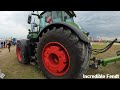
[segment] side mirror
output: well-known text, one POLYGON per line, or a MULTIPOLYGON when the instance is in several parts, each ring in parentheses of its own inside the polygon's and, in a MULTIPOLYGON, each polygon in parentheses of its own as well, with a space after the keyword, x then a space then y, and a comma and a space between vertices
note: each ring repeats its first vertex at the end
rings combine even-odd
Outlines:
POLYGON ((28 17, 28 24, 31 24, 31 18, 32 18, 30 14, 28 17))

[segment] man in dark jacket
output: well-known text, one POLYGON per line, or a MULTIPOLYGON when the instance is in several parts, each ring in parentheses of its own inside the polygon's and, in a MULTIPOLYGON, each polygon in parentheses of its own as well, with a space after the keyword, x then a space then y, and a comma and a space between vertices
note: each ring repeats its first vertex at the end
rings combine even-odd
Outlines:
POLYGON ((8 49, 10 53, 11 42, 9 41, 8 45, 7 43, 8 47, 8 49))
POLYGON ((5 47, 5 40, 4 42, 4 49, 5 47))

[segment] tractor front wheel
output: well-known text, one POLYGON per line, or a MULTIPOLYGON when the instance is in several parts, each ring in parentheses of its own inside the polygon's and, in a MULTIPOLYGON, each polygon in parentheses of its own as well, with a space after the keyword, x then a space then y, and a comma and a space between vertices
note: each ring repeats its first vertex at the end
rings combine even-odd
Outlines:
POLYGON ((26 64, 30 63, 29 54, 29 45, 28 44, 29 40, 18 40, 16 46, 16 52, 18 60, 20 63, 26 64))

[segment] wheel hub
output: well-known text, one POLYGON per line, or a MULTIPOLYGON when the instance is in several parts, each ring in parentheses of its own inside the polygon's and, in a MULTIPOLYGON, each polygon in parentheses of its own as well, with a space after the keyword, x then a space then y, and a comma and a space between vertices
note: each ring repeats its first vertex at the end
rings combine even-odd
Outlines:
POLYGON ((50 73, 55 75, 58 76, 64 75, 69 70, 70 64, 70 59, 69 54, 65 47, 59 43, 57 42, 51 42, 47 44, 46 44, 43 50, 42 55, 42 59, 45 67, 50 73))

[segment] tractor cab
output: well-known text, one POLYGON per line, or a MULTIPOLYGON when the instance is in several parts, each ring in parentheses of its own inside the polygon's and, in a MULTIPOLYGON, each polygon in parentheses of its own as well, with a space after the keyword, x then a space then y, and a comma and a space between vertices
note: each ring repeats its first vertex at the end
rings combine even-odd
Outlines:
POLYGON ((70 11, 72 12, 68 11, 47 11, 40 14, 40 27, 42 28, 46 26, 47 25, 52 24, 50 23, 63 22, 74 22, 73 17, 76 16, 74 12, 70 11))
POLYGON ((28 16, 28 25, 29 23, 31 25, 31 29, 29 29, 29 33, 27 37, 27 38, 31 39, 29 38, 37 38, 37 37, 39 33, 39 31, 40 33, 42 29, 48 25, 53 23, 62 22, 70 23, 71 24, 72 22, 72 25, 75 24, 73 18, 74 17, 76 17, 75 13, 72 11, 45 11, 40 14, 39 13, 37 10, 37 14, 34 12, 28 16))

